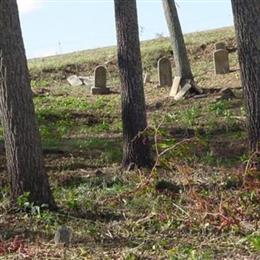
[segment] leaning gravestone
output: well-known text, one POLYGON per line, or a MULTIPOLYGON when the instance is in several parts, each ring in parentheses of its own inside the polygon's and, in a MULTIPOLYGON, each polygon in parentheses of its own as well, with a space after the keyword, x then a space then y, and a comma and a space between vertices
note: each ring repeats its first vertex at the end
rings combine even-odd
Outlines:
POLYGON ((226 50, 221 49, 214 51, 213 58, 214 56, 214 62, 215 74, 224 74, 229 73, 230 70, 229 63, 228 51, 226 50))
POLYGON ((171 87, 173 82, 172 77, 172 72, 171 63, 169 59, 165 57, 158 59, 158 70, 159 82, 159 86, 167 86, 171 87))
POLYGON ((219 49, 226 50, 227 49, 226 44, 223 42, 217 42, 215 45, 215 50, 221 50, 219 49))
POLYGON ((173 82, 169 96, 171 97, 175 97, 177 94, 180 88, 181 78, 180 76, 175 76, 173 82))
POLYGON ((107 75, 107 71, 105 67, 100 65, 95 68, 94 79, 94 87, 91 88, 91 93, 94 95, 99 95, 108 94, 110 93, 110 89, 106 87, 107 75))
POLYGON ((192 86, 191 84, 187 82, 174 97, 175 100, 178 101, 182 99, 183 97, 184 99, 184 97, 192 87, 192 86))

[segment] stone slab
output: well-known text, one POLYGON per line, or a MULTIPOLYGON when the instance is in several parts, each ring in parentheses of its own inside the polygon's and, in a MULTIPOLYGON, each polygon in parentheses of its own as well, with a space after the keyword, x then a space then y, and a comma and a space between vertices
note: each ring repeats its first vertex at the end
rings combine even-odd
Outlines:
POLYGON ((82 79, 81 81, 80 79, 77 75, 73 75, 69 77, 68 76, 67 80, 71 86, 75 86, 74 87, 83 85, 82 79))
POLYGON ((186 84, 182 87, 178 93, 174 98, 174 100, 178 101, 182 99, 192 87, 193 86, 189 83, 186 84))
POLYGON ((181 81, 181 77, 179 76, 175 76, 174 79, 170 92, 169 96, 171 97, 175 97, 177 94, 179 90, 181 81))
POLYGON ((94 78, 93 77, 83 76, 79 76, 79 79, 85 84, 83 85, 89 86, 93 86, 94 82, 94 78))

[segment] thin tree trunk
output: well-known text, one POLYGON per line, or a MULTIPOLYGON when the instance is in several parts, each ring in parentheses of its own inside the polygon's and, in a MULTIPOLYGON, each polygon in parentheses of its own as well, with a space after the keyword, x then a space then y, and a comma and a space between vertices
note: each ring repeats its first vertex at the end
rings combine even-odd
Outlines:
POLYGON ((115 0, 115 11, 118 46, 118 60, 120 76, 122 88, 122 111, 123 133, 123 166, 126 167, 133 163, 140 167, 150 167, 152 163, 150 151, 150 145, 147 138, 141 132, 146 129, 147 125, 144 92, 142 76, 142 68, 139 37, 136 2, 135 0, 128 1, 122 0, 115 0))
POLYGON ((182 79, 187 80, 193 79, 193 75, 191 70, 190 63, 188 57, 186 48, 182 31, 175 2, 174 0, 162 0, 163 4, 164 11, 168 27, 170 34, 170 38, 172 45, 174 55, 174 59, 176 67, 176 75, 182 77, 182 79))
POLYGON ((56 208, 51 192, 47 176, 44 169, 39 133, 37 127, 36 118, 30 85, 29 75, 27 65, 20 24, 16 0, 0 0, 0 50, 1 56, 0 79, 0 104, 2 124, 4 129, 4 134, 7 163, 7 167, 10 178, 11 186, 11 194, 12 200, 15 204, 17 198, 26 192, 30 193, 29 199, 37 204, 48 204, 50 208, 56 208))
POLYGON ((234 20, 237 37, 239 61, 240 65, 242 85, 244 90, 246 107, 248 116, 248 124, 249 144, 252 152, 257 151, 259 152, 260 130, 260 0, 231 0, 234 16, 234 20))

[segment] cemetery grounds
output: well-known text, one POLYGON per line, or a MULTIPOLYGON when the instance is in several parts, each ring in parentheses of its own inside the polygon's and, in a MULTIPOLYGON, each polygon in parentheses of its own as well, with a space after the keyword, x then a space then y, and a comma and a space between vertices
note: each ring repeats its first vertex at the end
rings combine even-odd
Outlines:
POLYGON ((230 65, 232 72, 224 75, 215 75, 212 57, 215 42, 225 41, 230 49, 236 47, 233 28, 224 28, 219 30, 190 34, 185 37, 195 79, 199 87, 203 88, 209 96, 198 99, 191 98, 176 102, 168 96, 170 89, 163 87, 158 89, 157 60, 164 56, 171 57, 171 47, 168 38, 160 38, 142 43, 143 69, 150 74, 152 82, 145 85, 146 102, 149 127, 146 131, 152 144, 157 166, 150 170, 136 169, 130 172, 121 170, 120 165, 122 153, 122 131, 120 111, 120 90, 115 47, 104 48, 45 58, 28 60, 32 81, 32 87, 44 152, 45 163, 54 195, 60 210, 56 212, 49 212, 40 207, 27 203, 27 193, 19 199, 20 207, 26 207, 26 211, 8 208, 9 191, 4 155, 2 127, 0 130, 0 259, 102 259, 260 259, 260 175, 250 163, 254 158, 248 155, 245 125, 245 113, 236 52, 230 52, 230 65), (110 95, 92 96, 86 86, 72 87, 67 84, 66 77, 75 74, 92 77, 95 66, 105 64, 108 70, 108 86, 114 91, 110 95), (73 236, 71 245, 67 248, 55 246, 53 239, 56 230, 61 224, 65 224, 72 230, 73 236), (237 97, 231 100, 219 99, 219 89, 229 87, 237 97))

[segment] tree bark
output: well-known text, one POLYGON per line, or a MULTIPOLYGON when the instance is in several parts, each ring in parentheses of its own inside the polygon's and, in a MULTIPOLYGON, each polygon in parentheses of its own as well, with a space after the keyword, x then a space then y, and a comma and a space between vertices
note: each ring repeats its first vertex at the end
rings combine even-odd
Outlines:
POLYGON ((241 79, 244 92, 246 106, 248 119, 248 130, 250 150, 253 152, 259 152, 260 126, 260 0, 232 0, 232 5, 234 17, 234 22, 236 31, 238 47, 238 52, 241 74, 241 79))
POLYGON ((174 0, 162 0, 163 4, 164 11, 168 27, 170 34, 170 38, 172 45, 174 55, 174 59, 176 67, 176 75, 182 77, 182 79, 187 80, 192 80, 193 76, 190 65, 185 44, 183 35, 179 19, 177 10, 176 5, 174 0))
POLYGON ((139 167, 150 167, 152 163, 149 140, 141 133, 146 129, 147 125, 144 90, 142 75, 142 68, 140 47, 138 27, 137 12, 136 1, 115 0, 115 12, 118 47, 118 60, 120 77, 122 89, 122 112, 123 134, 123 167, 127 167, 132 163, 136 164, 139 167))
POLYGON ((0 50, 1 56, 0 79, 0 107, 2 115, 1 117, 4 133, 5 146, 8 172, 10 177, 12 202, 15 203, 17 198, 27 192, 29 192, 29 199, 37 205, 48 204, 50 208, 56 208, 54 200, 52 196, 47 176, 44 169, 39 133, 37 125, 28 70, 21 30, 16 0, 0 0, 0 50))

